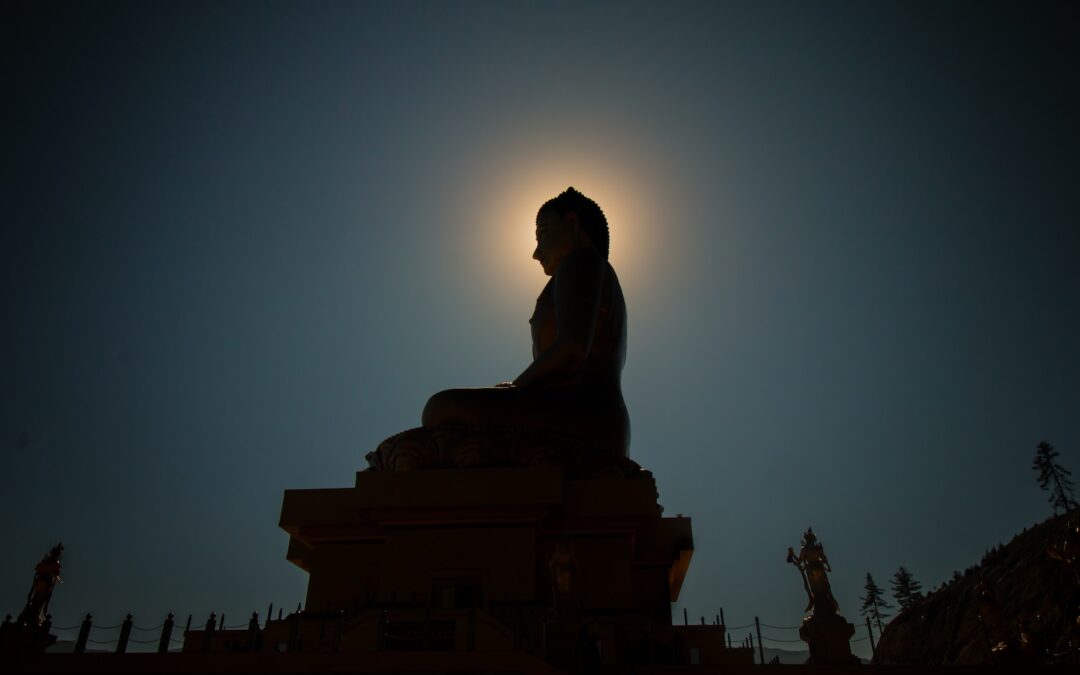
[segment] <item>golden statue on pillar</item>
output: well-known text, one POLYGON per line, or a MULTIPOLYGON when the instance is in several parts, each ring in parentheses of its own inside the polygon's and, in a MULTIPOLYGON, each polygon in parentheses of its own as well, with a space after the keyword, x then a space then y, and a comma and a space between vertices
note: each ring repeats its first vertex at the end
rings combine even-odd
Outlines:
POLYGON ((802 575, 804 586, 809 598, 805 611, 817 614, 835 614, 838 610, 838 605, 832 594, 827 574, 832 571, 823 549, 812 529, 808 528, 803 537, 799 554, 796 556, 792 547, 788 548, 787 561, 795 565, 802 575))
POLYGON ((838 613, 838 605, 832 594, 828 576, 832 570, 822 546, 811 528, 807 528, 803 536, 798 556, 790 546, 787 551, 787 561, 795 566, 800 572, 809 601, 805 611, 811 612, 809 616, 805 617, 799 630, 800 638, 808 644, 810 653, 808 664, 823 665, 858 663, 858 659, 851 652, 849 641, 854 634, 854 626, 838 613))

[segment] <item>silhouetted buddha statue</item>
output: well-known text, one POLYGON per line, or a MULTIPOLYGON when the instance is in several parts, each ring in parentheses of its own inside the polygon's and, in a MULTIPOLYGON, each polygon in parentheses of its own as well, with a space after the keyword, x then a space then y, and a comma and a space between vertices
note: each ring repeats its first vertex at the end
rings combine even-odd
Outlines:
MULTIPOLYGON (((536 247, 533 256, 551 278, 539 295, 531 320, 533 362, 514 380, 493 387, 443 390, 430 398, 422 414, 423 430, 414 430, 407 444, 401 434, 384 442, 368 459, 375 469, 414 468, 439 464, 454 466, 499 464, 498 448, 485 447, 482 434, 442 442, 440 449, 419 447, 416 432, 426 431, 430 435, 446 430, 501 433, 501 445, 522 446, 520 438, 507 442, 508 434, 524 432, 577 445, 571 452, 625 461, 629 444, 629 418, 621 391, 621 372, 625 362, 627 327, 626 306, 618 279, 608 260, 609 236, 606 218, 596 203, 572 187, 542 205, 536 218, 536 247), (471 449, 446 449, 464 444, 471 449), (444 455, 432 461, 432 453, 444 455)), ((541 455, 562 464, 567 457, 551 459, 549 452, 537 447, 507 458, 505 463, 542 463, 541 455)))

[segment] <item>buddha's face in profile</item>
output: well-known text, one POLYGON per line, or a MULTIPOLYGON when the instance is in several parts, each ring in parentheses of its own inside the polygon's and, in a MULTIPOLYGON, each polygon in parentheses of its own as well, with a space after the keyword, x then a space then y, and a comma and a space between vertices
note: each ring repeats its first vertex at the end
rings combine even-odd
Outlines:
POLYGON ((546 210, 539 213, 536 220, 536 237, 537 245, 532 257, 540 262, 545 274, 549 276, 553 275, 566 255, 582 245, 588 245, 588 238, 582 229, 574 212, 568 212, 564 217, 554 210, 546 210))

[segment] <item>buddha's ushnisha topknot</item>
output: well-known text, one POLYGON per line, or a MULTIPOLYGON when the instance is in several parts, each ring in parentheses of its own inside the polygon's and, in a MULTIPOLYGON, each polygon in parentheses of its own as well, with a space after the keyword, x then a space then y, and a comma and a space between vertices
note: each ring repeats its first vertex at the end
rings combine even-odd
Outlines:
POLYGON ((571 186, 557 196, 544 203, 540 208, 538 213, 554 209, 562 218, 568 212, 572 211, 577 214, 578 220, 584 230, 597 250, 607 259, 609 255, 610 240, 608 223, 602 210, 596 202, 581 193, 571 186))

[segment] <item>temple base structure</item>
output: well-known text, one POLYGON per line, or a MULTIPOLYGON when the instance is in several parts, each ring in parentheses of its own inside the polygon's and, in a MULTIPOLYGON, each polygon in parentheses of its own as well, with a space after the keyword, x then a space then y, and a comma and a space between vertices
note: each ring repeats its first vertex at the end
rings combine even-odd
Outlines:
POLYGON ((287 558, 310 574, 305 610, 266 625, 262 649, 288 651, 395 652, 430 658, 430 652, 453 652, 467 664, 470 653, 516 655, 520 672, 588 672, 600 666, 697 665, 752 664, 752 649, 726 646, 724 625, 672 626, 670 607, 679 594, 693 550, 690 518, 662 518, 653 475, 643 470, 634 475, 579 479, 558 466, 358 472, 354 488, 286 491, 279 524, 290 536, 287 558))

